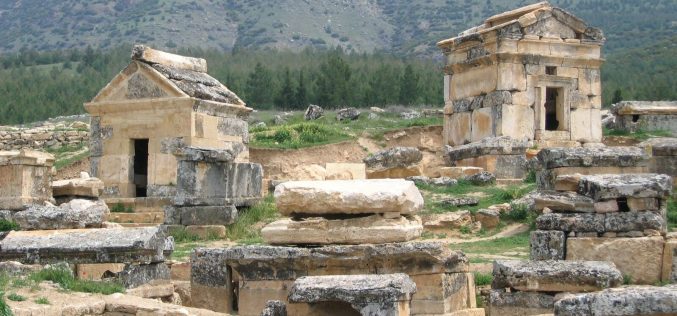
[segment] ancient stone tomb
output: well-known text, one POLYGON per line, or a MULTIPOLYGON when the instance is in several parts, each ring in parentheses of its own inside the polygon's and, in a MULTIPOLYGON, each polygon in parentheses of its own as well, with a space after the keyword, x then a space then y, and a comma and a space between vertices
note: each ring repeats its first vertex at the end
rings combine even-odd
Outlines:
POLYGON ((507 136, 519 139, 537 140, 544 146, 594 142, 601 142, 602 132, 600 120, 601 94, 600 67, 602 63, 601 48, 605 40, 601 30, 588 26, 585 22, 565 11, 546 2, 542 2, 490 17, 483 24, 460 33, 457 37, 441 41, 437 44, 443 51, 446 57, 444 88, 445 111, 444 144, 456 146, 479 141, 486 137, 507 136))
POLYGON ((677 135, 677 102, 673 101, 624 101, 613 105, 611 111, 615 116, 614 128, 630 132, 635 132, 639 130, 650 131, 657 131, 657 130, 670 132, 674 135, 677 135))

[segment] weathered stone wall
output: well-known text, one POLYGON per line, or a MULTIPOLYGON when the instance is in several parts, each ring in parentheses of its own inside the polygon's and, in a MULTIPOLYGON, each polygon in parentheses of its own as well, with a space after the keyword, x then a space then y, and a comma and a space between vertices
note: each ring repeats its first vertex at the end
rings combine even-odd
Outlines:
POLYGON ((635 132, 639 130, 652 131, 660 130, 670 132, 673 136, 677 136, 677 102, 673 101, 624 101, 613 105, 611 111, 615 116, 615 128, 631 132, 635 132))
POLYGON ((87 146, 89 139, 89 124, 78 121, 70 124, 47 124, 43 126, 30 128, 8 127, 0 127, 0 150, 10 150, 31 149, 36 150, 57 149, 66 146, 74 147, 87 146))

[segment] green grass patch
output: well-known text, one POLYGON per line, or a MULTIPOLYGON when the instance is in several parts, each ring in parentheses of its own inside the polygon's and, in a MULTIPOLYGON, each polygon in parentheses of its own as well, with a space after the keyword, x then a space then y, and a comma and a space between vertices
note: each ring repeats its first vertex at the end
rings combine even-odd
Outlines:
POLYGON ((19 225, 15 222, 13 221, 9 221, 4 219, 0 219, 0 231, 4 232, 11 231, 15 231, 20 230, 20 229, 19 225))
POLYGON ((668 224, 669 228, 673 229, 677 229, 677 200, 676 196, 677 192, 676 190, 674 193, 673 191, 673 196, 668 199, 667 204, 667 214, 668 224))
POLYGON ((459 249, 469 254, 497 254, 507 252, 523 252, 527 253, 529 248, 530 236, 530 232, 524 232, 510 237, 500 238, 489 240, 462 243, 449 245, 454 249, 459 249))
POLYGON ((520 198, 535 188, 535 184, 527 184, 503 187, 493 186, 476 186, 465 180, 459 180, 457 185, 448 187, 443 187, 421 184, 417 185, 418 188, 426 192, 444 196, 457 197, 469 196, 473 193, 482 193, 483 196, 472 195, 480 200, 477 206, 450 206, 437 203, 428 195, 425 200, 425 213, 431 213, 436 214, 461 210, 468 210, 474 213, 479 209, 483 209, 496 204, 510 203, 520 198))
POLYGON ((8 300, 20 302, 21 301, 25 301, 26 299, 26 297, 15 293, 10 293, 7 297, 8 300))
POLYGON ((262 200, 262 201, 251 207, 242 210, 238 215, 238 220, 233 224, 227 227, 226 236, 231 240, 246 244, 252 244, 261 243, 262 239, 260 233, 260 228, 257 227, 257 223, 266 224, 271 222, 280 216, 276 208, 273 196, 269 195, 262 200))
POLYGON ((267 127, 251 127, 249 131, 252 136, 251 146, 261 148, 273 148, 294 149, 329 144, 354 139, 360 136, 364 135, 376 140, 383 140, 384 134, 399 129, 419 126, 442 125, 443 119, 439 117, 418 118, 406 120, 399 117, 397 113, 380 113, 376 119, 368 119, 368 110, 362 109, 358 120, 337 122, 335 111, 325 111, 325 116, 313 121, 304 121, 302 112, 297 112, 290 116, 285 117, 286 123, 279 125, 274 125, 273 114, 267 111, 256 114, 267 123, 267 127))
POLYGON ((76 292, 94 293, 98 293, 106 295, 116 293, 122 293, 126 290, 122 285, 116 282, 103 281, 81 280, 74 277, 71 271, 65 268, 55 267, 54 267, 41 270, 30 275, 29 279, 35 283, 39 283, 43 281, 51 281, 60 285, 63 289, 76 292))
POLYGON ((661 137, 673 137, 672 133, 668 131, 664 130, 646 130, 640 129, 634 132, 625 131, 625 130, 612 129, 604 128, 603 133, 606 136, 623 136, 632 138, 637 140, 642 141, 646 140, 650 138, 661 137))
POLYGON ((3 295, 2 294, 4 293, 0 293, 0 316, 12 316, 13 314, 12 310, 11 309, 7 304, 3 295))
POLYGON ((121 203, 117 203, 111 207, 110 210, 111 212, 120 213, 132 213, 134 212, 133 207, 130 206, 126 207, 121 203))
POLYGON ((45 297, 39 297, 34 300, 35 303, 43 305, 49 305, 51 304, 49 300, 45 297))
POLYGON ((489 273, 474 272, 474 281, 476 286, 486 286, 491 284, 493 280, 493 275, 489 273))

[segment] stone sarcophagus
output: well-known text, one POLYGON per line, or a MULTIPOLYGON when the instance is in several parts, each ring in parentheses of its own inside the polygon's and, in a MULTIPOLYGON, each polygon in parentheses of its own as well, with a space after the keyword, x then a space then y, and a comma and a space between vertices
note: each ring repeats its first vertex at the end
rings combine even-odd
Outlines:
POLYGON ((479 141, 487 137, 508 136, 518 139, 537 140, 543 148, 555 145, 573 145, 579 143, 600 143, 602 138, 600 110, 601 106, 601 92, 600 69, 602 62, 601 49, 605 39, 601 30, 588 26, 585 22, 565 11, 546 2, 542 2, 490 17, 483 24, 463 32, 456 37, 438 42, 446 57, 444 85, 445 114, 444 127, 444 141, 446 145, 456 146, 479 141))
POLYGON ((0 210, 8 210, 15 211, 22 210, 33 204, 41 204, 44 202, 53 202, 51 184, 51 175, 54 158, 51 154, 41 152, 26 150, 19 151, 4 151, 0 152, 0 210))

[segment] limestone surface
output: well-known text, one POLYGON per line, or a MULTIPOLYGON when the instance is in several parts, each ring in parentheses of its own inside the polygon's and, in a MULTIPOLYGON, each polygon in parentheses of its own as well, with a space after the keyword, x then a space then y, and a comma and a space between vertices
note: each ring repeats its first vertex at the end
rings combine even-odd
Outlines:
POLYGON ((98 198, 103 190, 104 186, 103 182, 96 178, 80 178, 74 179, 53 181, 51 186, 54 197, 71 196, 75 197, 98 198))
POLYGON ((33 205, 24 211, 10 212, 8 214, 11 220, 15 221, 20 226, 22 230, 45 230, 64 229, 87 228, 101 228, 103 224, 107 219, 109 214, 109 210, 106 204, 102 200, 94 201, 80 199, 76 199, 58 206, 48 205, 33 205))
POLYGON ((482 172, 472 175, 464 177, 463 179, 470 182, 475 185, 482 185, 480 186, 490 185, 496 182, 496 177, 495 175, 491 173, 486 171, 482 171, 482 172))
POLYGON ((648 158, 645 152, 641 148, 633 147, 614 147, 586 148, 579 147, 575 148, 546 148, 540 151, 537 156, 542 168, 547 169, 566 167, 628 167, 645 165, 648 158))
POLYGON ((651 174, 619 174, 615 175, 609 174, 603 175, 590 175, 581 177, 578 190, 579 193, 592 198, 596 201, 609 199, 613 199, 626 197, 641 198, 662 198, 670 195, 673 187, 671 177, 667 175, 651 174))
POLYGON ((607 289, 603 291, 593 293, 579 294, 564 298, 556 302, 554 306, 554 315, 558 316, 591 315, 624 316, 652 316, 677 315, 677 285, 662 286, 664 287, 646 286, 634 286, 621 288, 607 289))
POLYGON ((351 120, 356 120, 359 116, 361 113, 360 111, 354 108, 344 108, 337 111, 336 118, 338 121, 351 120))
POLYGON ((456 161, 469 158, 473 158, 485 155, 515 155, 524 154, 528 148, 528 142, 524 139, 518 139, 507 136, 501 136, 499 137, 493 137, 485 138, 480 141, 464 145, 452 147, 450 146, 445 146, 445 158, 450 162, 456 161))
POLYGON ((319 119, 323 115, 324 111, 320 106, 311 104, 306 110, 304 114, 304 118, 306 121, 319 119))
POLYGON ((418 238, 424 230, 419 217, 415 216, 409 217, 399 216, 395 218, 385 218, 381 215, 369 215, 371 216, 342 219, 329 219, 321 217, 305 218, 301 220, 287 219, 280 220, 267 225, 260 231, 264 240, 267 244, 284 245, 293 245, 308 244, 315 245, 338 244, 355 244, 403 242, 418 238))
POLYGON ((165 230, 159 227, 142 227, 137 228, 82 229, 39 231, 11 231, 0 243, 0 261, 13 260, 28 264, 46 264, 67 261, 72 264, 77 263, 125 263, 136 262, 141 263, 162 262, 173 250, 173 239, 167 236, 165 230))
POLYGON ((277 186, 274 194, 279 212, 284 215, 299 214, 366 214, 395 212, 402 214, 414 214, 422 209, 424 202, 421 194, 412 181, 393 179, 381 179, 379 180, 339 180, 317 181, 295 181, 282 183, 277 186))
POLYGON ((531 260, 565 260, 566 242, 566 234, 562 231, 547 231, 537 230, 530 233, 530 244, 531 252, 530 256, 531 260))
POLYGON ((555 191, 539 190, 533 196, 535 210, 540 211, 547 207, 548 208, 555 211, 570 212, 595 212, 593 199, 582 195, 579 195, 574 192, 559 192, 555 191))
POLYGON ((489 308, 488 308, 492 315, 510 316, 535 315, 551 313, 555 302, 554 296, 545 293, 531 292, 507 292, 503 290, 491 290, 489 294, 489 308))
POLYGON ((363 160, 369 169, 385 169, 411 166, 421 161, 423 157, 421 151, 414 147, 394 147, 376 153, 368 157, 363 160))
POLYGON ((621 284, 623 280, 621 272, 612 263, 599 261, 555 261, 551 260, 539 261, 499 260, 494 261, 492 289, 510 288, 522 291, 551 292, 577 292, 596 291, 606 288, 615 287, 621 284))
MULTIPOLYGON (((359 311, 371 304, 384 305, 379 307, 384 311, 389 311, 392 307, 391 303, 401 301, 408 301, 416 291, 416 285, 406 274, 399 273, 395 274, 365 275, 310 276, 298 278, 294 283, 290 291, 289 298, 290 302, 299 302, 310 303, 334 301, 349 303, 359 311)), ((379 314, 366 314, 370 315, 381 315, 379 314)))

